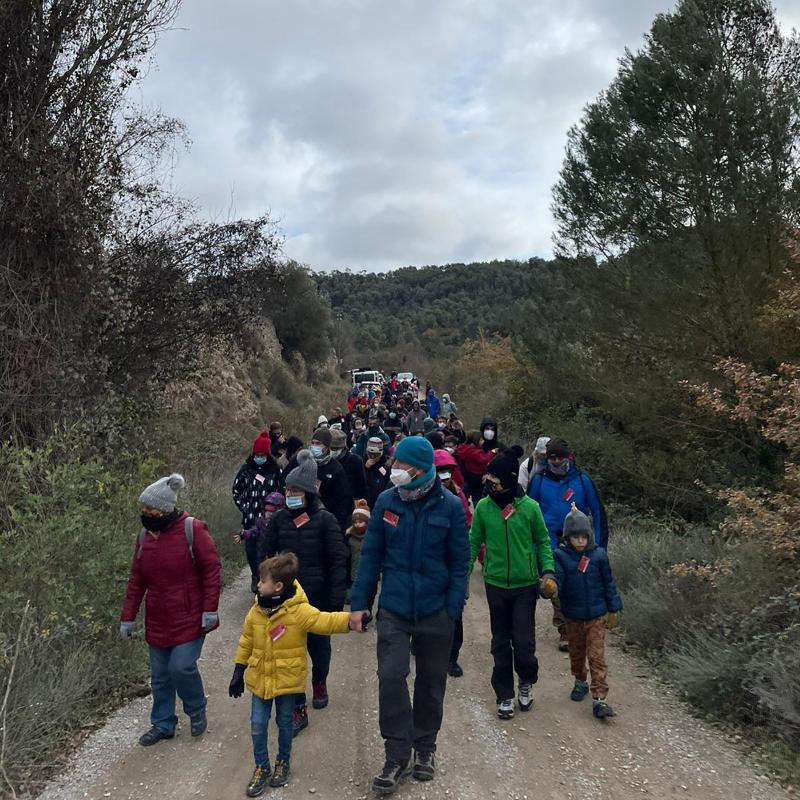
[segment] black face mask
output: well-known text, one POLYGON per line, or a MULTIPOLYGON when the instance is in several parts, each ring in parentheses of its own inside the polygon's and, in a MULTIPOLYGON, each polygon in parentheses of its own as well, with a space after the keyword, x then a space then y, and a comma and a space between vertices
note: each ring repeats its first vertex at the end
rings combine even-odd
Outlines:
POLYGON ((257 595, 258 600, 258 604, 261 608, 268 609, 275 609, 287 600, 294 596, 296 590, 293 583, 290 587, 280 594, 276 595, 268 596, 257 595))
POLYGON ((140 517, 142 525, 146 530, 153 532, 159 532, 164 530, 176 520, 182 512, 176 510, 164 516, 158 516, 143 514, 140 517))
POLYGON ((512 487, 511 489, 506 489, 492 490, 489 492, 489 496, 500 508, 504 508, 514 501, 516 494, 516 487, 512 487))

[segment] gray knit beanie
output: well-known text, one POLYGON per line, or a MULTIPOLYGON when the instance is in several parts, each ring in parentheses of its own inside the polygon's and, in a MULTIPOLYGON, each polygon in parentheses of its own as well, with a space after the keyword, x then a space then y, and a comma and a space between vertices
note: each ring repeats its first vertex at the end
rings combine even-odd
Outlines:
POLYGON ((563 528, 563 537, 566 539, 573 535, 583 534, 587 536, 591 542, 593 540, 592 531, 589 519, 586 514, 580 511, 573 502, 572 508, 565 518, 563 528))
POLYGON ((297 466, 288 475, 285 482, 287 487, 313 493, 317 493, 317 464, 311 452, 307 449, 302 449, 297 454, 297 466))
POLYGON ((177 500, 177 494, 185 485, 185 480, 180 474, 174 473, 158 480, 146 488, 139 497, 139 503, 159 510, 168 513, 175 511, 177 500))
POLYGON ((312 436, 312 440, 319 441, 324 447, 330 448, 331 446, 332 435, 330 429, 327 427, 321 427, 316 429, 312 436))

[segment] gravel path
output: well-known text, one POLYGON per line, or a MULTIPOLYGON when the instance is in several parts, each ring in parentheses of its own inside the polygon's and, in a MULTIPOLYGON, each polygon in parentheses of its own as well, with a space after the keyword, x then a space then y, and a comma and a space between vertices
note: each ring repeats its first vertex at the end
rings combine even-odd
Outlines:
MULTIPOLYGON (((735 746, 691 716, 656 682, 644 677, 642 664, 613 646, 609 648, 611 700, 619 716, 601 723, 592 718, 590 702, 574 703, 567 698, 571 685, 567 655, 557 652, 555 632, 549 624, 549 605, 540 602, 537 623, 541 673, 534 710, 505 723, 497 719, 489 679, 490 669, 488 613, 479 574, 475 574, 465 615, 464 678, 449 680, 444 727, 439 737, 438 776, 432 784, 407 783, 395 796, 425 800, 535 800, 630 800, 634 798, 691 798, 699 800, 786 800, 789 795, 744 764, 735 746)), ((220 630, 208 638, 201 665, 209 698, 209 729, 201 740, 191 740, 185 718, 175 738, 147 750, 136 745, 137 736, 149 726, 149 698, 139 699, 120 710, 75 754, 67 771, 41 795, 42 800, 151 800, 191 799, 230 800, 242 797, 252 769, 247 696, 235 701, 226 696, 235 645, 250 600, 245 572, 223 596, 220 630)), ((285 800, 315 797, 345 800, 371 798, 370 779, 382 764, 382 747, 377 724, 377 679, 375 673, 375 633, 373 628, 365 635, 334 636, 334 655, 329 687, 331 701, 327 710, 310 712, 310 727, 294 741, 291 784, 283 789, 266 791, 285 800)), ((271 746, 277 737, 273 721, 270 728, 271 746)))

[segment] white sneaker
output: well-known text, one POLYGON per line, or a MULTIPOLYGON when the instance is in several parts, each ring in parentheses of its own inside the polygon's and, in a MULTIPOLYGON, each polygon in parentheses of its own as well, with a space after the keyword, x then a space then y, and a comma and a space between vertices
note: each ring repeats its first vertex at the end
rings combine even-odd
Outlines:
POLYGON ((533 684, 527 683, 523 683, 519 685, 518 700, 520 711, 525 712, 529 711, 533 705, 533 684))
POLYGON ((507 720, 512 718, 514 714, 514 702, 511 698, 507 700, 502 700, 498 705, 497 713, 499 718, 507 720))

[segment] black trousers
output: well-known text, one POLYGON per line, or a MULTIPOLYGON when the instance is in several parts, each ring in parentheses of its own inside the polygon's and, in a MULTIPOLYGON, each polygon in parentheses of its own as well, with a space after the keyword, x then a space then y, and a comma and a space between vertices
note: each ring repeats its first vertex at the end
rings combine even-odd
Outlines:
POLYGON ((377 617, 377 651, 379 686, 379 722, 387 759, 402 763, 410 759, 412 748, 420 752, 435 752, 437 733, 441 726, 450 650, 453 633, 453 622, 445 610, 414 622, 380 608, 377 617), (414 686, 413 705, 409 695, 407 680, 410 670, 410 652, 412 643, 414 648, 416 672, 414 686))
POLYGON ((491 682, 498 700, 514 699, 514 671, 516 671, 520 683, 536 683, 538 679, 538 661, 535 654, 535 608, 539 590, 536 585, 514 589, 499 588, 486 583, 485 588, 490 615, 491 639, 491 653, 494 659, 494 666, 491 682))
POLYGON ((457 662, 463 642, 463 616, 459 616, 454 622, 454 631, 450 654, 450 662, 457 662))
POLYGON ((248 563, 251 573, 251 579, 254 584, 259 581, 259 568, 260 562, 258 558, 258 540, 254 538, 245 539, 245 550, 248 563))

